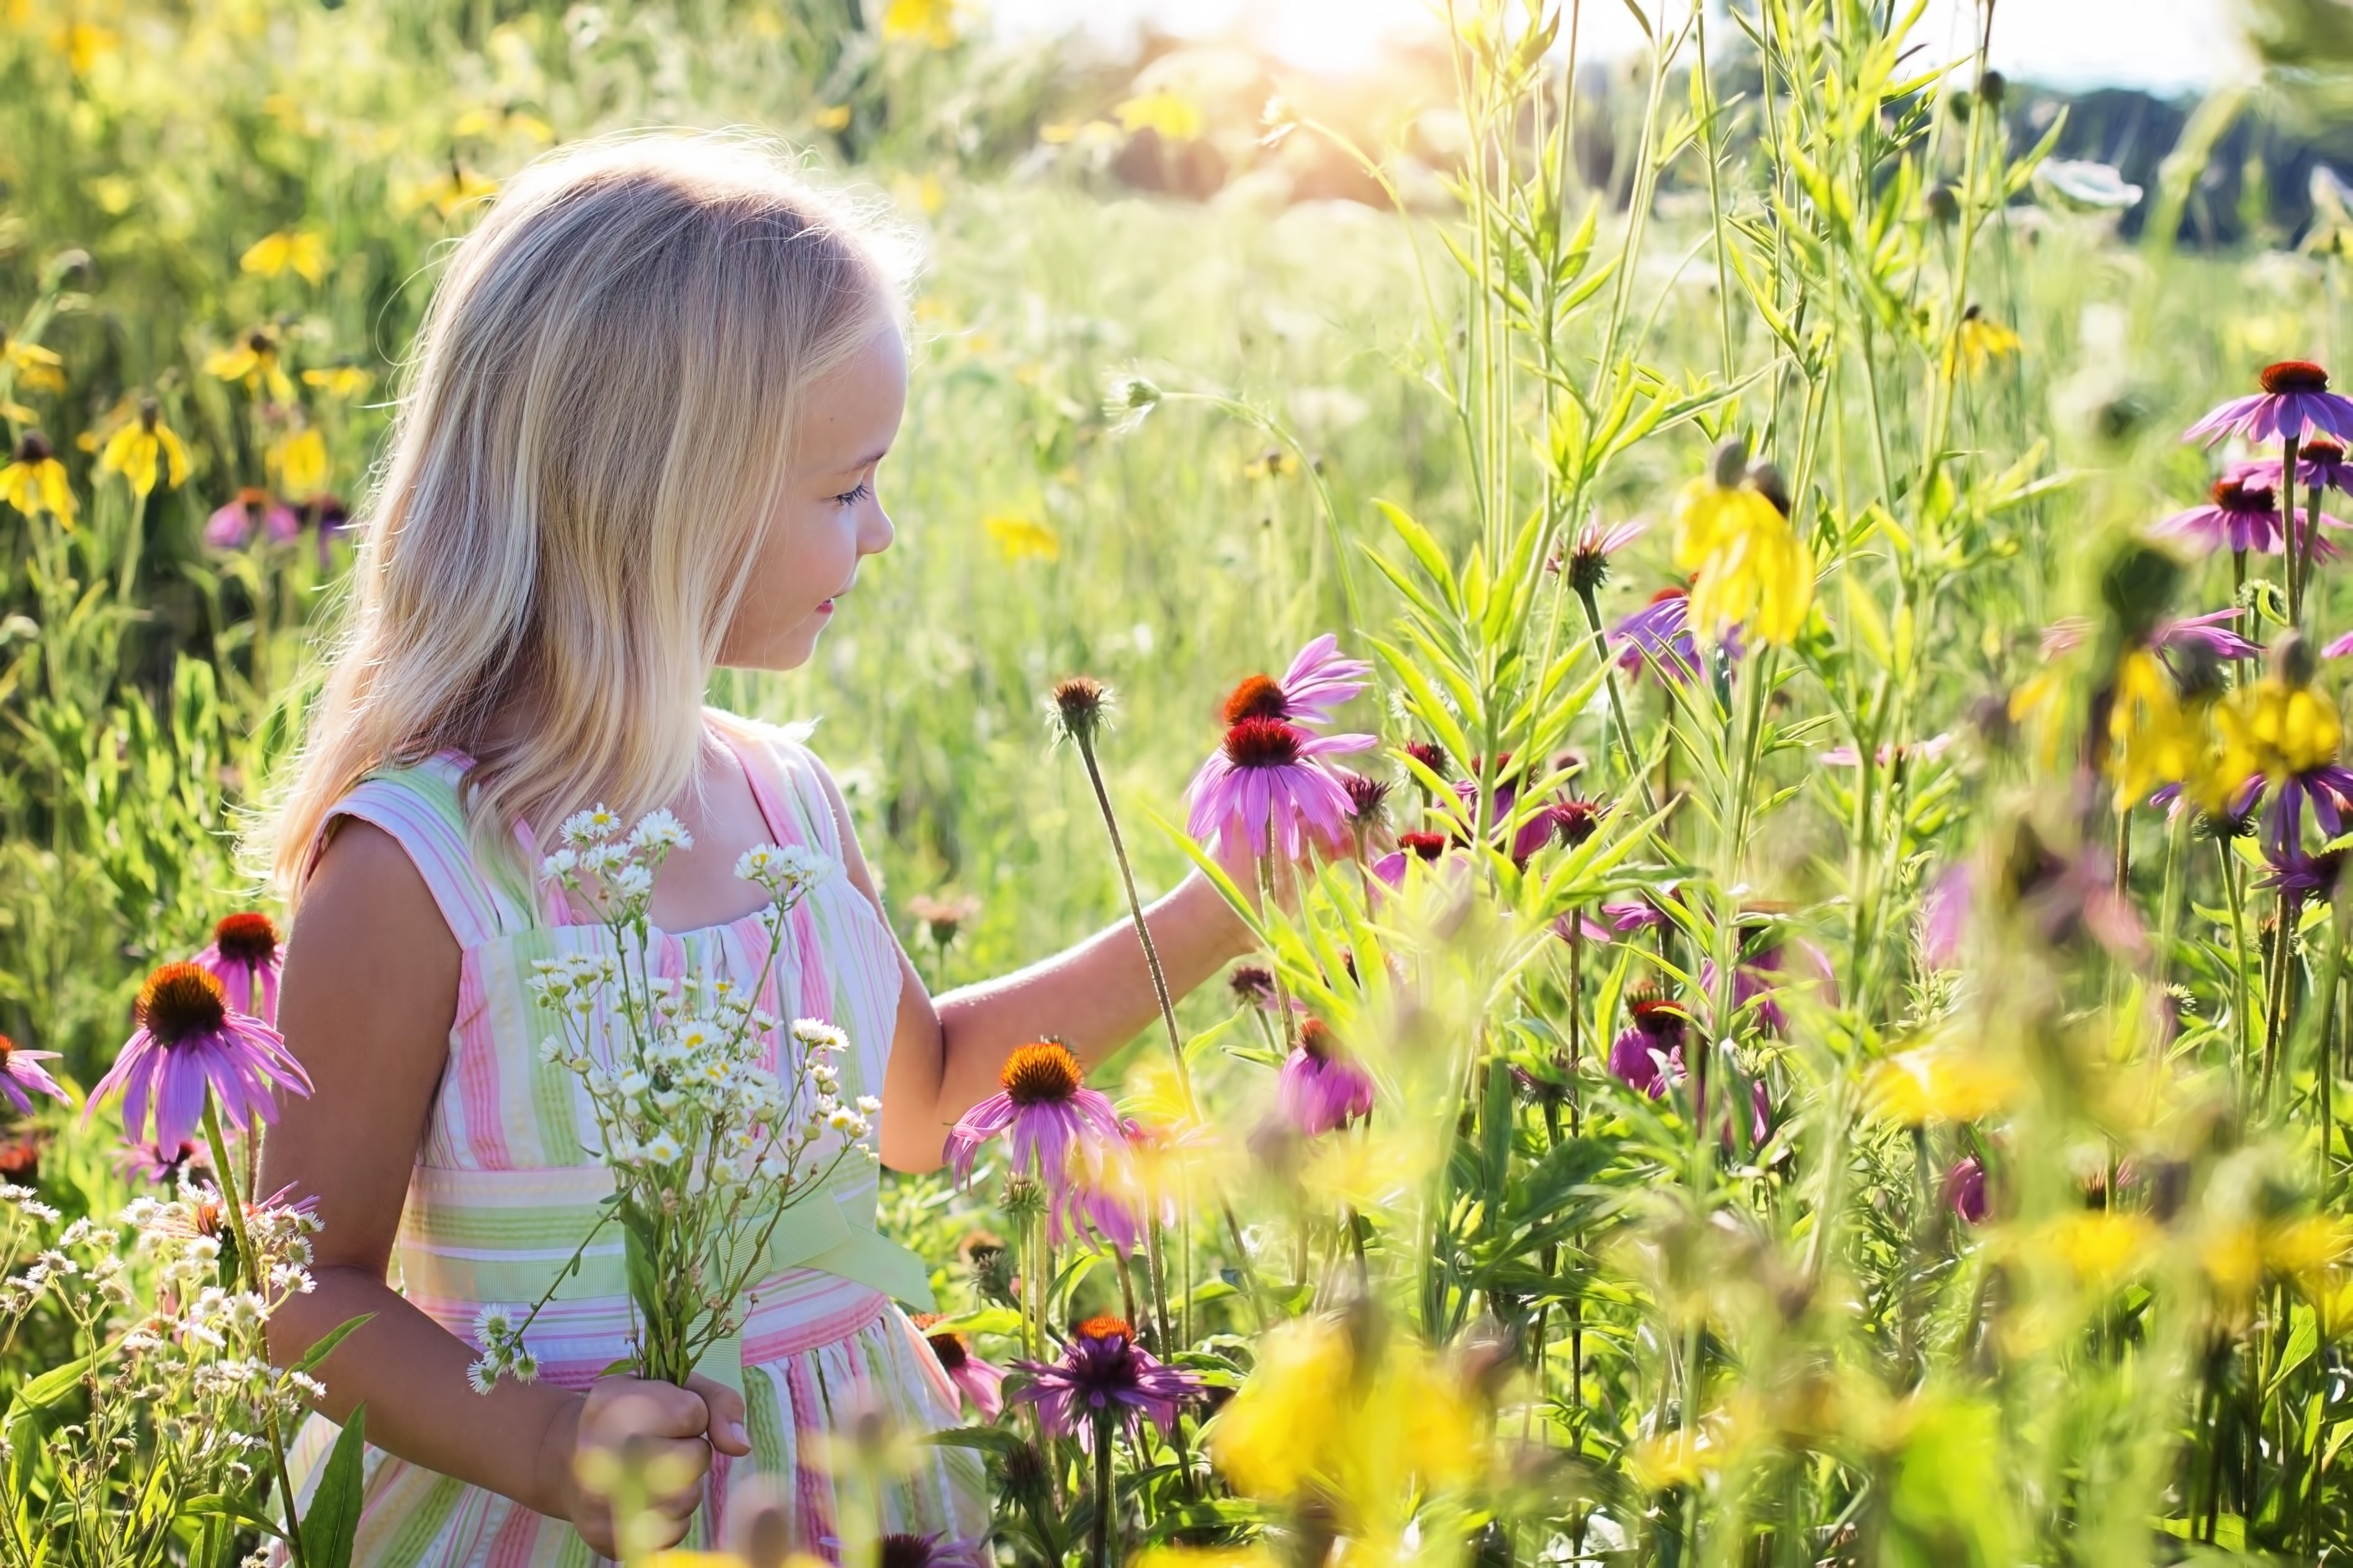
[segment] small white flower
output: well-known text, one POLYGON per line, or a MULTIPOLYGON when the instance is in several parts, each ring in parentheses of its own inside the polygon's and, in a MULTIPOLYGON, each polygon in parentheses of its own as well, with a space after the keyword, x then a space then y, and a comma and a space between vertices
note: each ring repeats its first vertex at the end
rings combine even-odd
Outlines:
POLYGON ((619 817, 601 802, 594 807, 575 813, 563 823, 561 833, 563 839, 568 844, 576 846, 602 842, 620 830, 619 817))
POLYGON ((495 1346, 511 1338, 514 1331, 514 1320, 509 1309, 501 1305, 489 1304, 479 1309, 474 1325, 476 1338, 485 1345, 495 1346))
POLYGON ((575 874, 580 860, 576 850, 565 847, 544 857, 541 865, 542 876, 547 879, 560 882, 575 874))
POLYGON ((669 1131, 663 1131, 644 1145, 644 1155, 658 1163, 668 1164, 675 1162, 682 1156, 684 1150, 669 1131))
POLYGON ((638 850, 691 848, 692 837, 676 816, 667 809, 658 809, 640 819, 629 837, 629 844, 638 850))
POLYGON ((795 1040, 807 1050, 821 1050, 830 1054, 837 1054, 846 1049, 849 1043, 846 1034, 839 1028, 822 1020, 811 1018, 795 1020, 791 1029, 795 1040))
POLYGON ((861 1113, 871 1116, 880 1113, 881 1103, 878 1097, 868 1095, 860 1095, 855 1101, 856 1107, 861 1113))
POLYGON ((468 1370, 469 1384, 476 1394, 487 1395, 496 1384, 500 1368, 488 1355, 471 1362, 468 1370))
POLYGON ((652 872, 642 864, 629 863, 615 870, 607 879, 607 885, 613 894, 626 900, 638 899, 650 893, 652 872))
POLYGON ((831 1129, 851 1138, 862 1137, 868 1131, 868 1124, 864 1119, 847 1107, 836 1107, 827 1118, 827 1123, 831 1129))

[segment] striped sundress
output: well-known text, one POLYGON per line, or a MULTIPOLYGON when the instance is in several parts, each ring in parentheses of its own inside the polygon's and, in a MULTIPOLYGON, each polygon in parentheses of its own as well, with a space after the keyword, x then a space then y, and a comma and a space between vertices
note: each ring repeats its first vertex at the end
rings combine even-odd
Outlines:
MULTIPOLYGON (((571 1256, 613 1183, 593 1154, 596 1122, 577 1076, 538 1054, 548 1024, 528 991, 534 959, 611 949, 611 938, 564 896, 471 853, 457 789, 469 759, 448 752, 369 775, 329 814, 365 819, 397 838, 425 879, 463 953, 455 1023, 396 1242, 396 1284, 408 1300, 479 1352, 473 1323, 481 1305, 527 1305, 571 1256)), ((702 1369, 744 1391, 752 1456, 716 1455, 688 1545, 723 1543, 730 1500, 752 1494, 791 1510, 803 1543, 835 1556, 834 1488, 814 1437, 872 1411, 904 1429, 934 1430, 958 1423, 958 1394, 893 1298, 928 1306, 928 1279, 913 1255, 872 1233, 879 1179, 871 1163, 851 1161, 786 1215, 799 1247, 768 1249, 777 1269, 756 1287, 739 1342, 702 1369)), ((839 1060, 843 1100, 881 1090, 901 989, 899 948, 873 906, 840 870, 841 843, 815 757, 782 731, 711 710, 706 721, 740 759, 774 842, 815 847, 834 865, 789 914, 762 1004, 780 1018, 821 1017, 845 1030, 852 1047, 839 1060)), ((353 1568, 545 1568, 601 1563, 567 1522, 369 1447, 353 1568)), ((630 1317, 618 1228, 610 1226, 527 1336, 543 1380, 578 1389, 627 1352, 630 1317)), ((976 1455, 927 1445, 917 1471, 884 1500, 883 1529, 977 1541, 987 1526, 976 1455)), ((767 943, 761 912, 727 923, 654 937, 658 973, 731 975, 747 986, 759 975, 767 943)), ((337 1428, 314 1414, 299 1432, 289 1463, 307 1500, 337 1428)), ((518 827, 527 863, 537 864, 527 828, 518 827)))

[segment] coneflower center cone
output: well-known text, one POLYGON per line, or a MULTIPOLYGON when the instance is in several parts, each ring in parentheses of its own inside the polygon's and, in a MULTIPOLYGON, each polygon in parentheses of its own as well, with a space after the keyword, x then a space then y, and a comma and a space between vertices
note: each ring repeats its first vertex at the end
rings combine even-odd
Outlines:
POLYGON ((142 1026, 169 1047, 192 1037, 218 1032, 225 1026, 227 1015, 227 994, 220 981, 205 969, 189 962, 164 964, 153 972, 142 988, 136 1003, 136 1015, 142 1026))
POLYGON ((1279 767, 1295 763, 1301 759, 1302 731, 1278 719, 1253 717, 1241 720, 1230 726, 1222 746, 1228 760, 1237 768, 1245 769, 1279 767))
POLYGON ((1069 1100, 1082 1084, 1082 1068, 1067 1047, 1056 1042, 1042 1041, 1018 1047, 1008 1058, 1000 1073, 1000 1085, 1015 1104, 1024 1106, 1069 1100))
POLYGON ((257 966, 268 963, 276 952, 280 935, 269 916, 259 912, 240 912, 223 918, 215 928, 215 944, 223 958, 257 966))
POLYGON ((2327 390, 2328 375, 2324 367, 2314 362, 2292 360, 2269 364, 2260 373, 2259 381, 2263 392, 2274 395, 2299 393, 2319 393, 2327 390))
POLYGON ((2268 516, 2276 510, 2275 493, 2269 486, 2252 485, 2237 479, 2225 479, 2215 481, 2210 492, 2212 503, 2226 512, 2268 516))
POLYGON ((1281 720, 1288 717, 1288 701, 1280 684, 1268 675, 1261 673, 1249 676, 1236 687, 1224 704, 1223 718, 1230 727, 1250 719, 1281 720))

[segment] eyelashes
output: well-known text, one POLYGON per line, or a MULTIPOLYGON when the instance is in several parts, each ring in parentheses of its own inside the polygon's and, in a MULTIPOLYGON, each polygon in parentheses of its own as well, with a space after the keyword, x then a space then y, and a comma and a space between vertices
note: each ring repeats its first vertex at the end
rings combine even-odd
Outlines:
POLYGON ((872 494, 871 483, 862 481, 850 491, 841 493, 834 498, 838 504, 846 507, 856 505, 872 494))

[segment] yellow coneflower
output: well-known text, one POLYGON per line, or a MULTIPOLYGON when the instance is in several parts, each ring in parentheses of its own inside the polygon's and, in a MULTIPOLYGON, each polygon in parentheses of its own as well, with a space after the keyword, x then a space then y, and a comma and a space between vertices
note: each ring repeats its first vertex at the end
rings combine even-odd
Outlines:
POLYGON ((2198 769, 2204 749, 2202 728, 2197 721, 2195 708, 2184 706, 2157 656, 2147 648, 2133 648, 2119 663, 2109 715, 2106 768, 2116 785, 2116 807, 2120 811, 2147 798, 2158 786, 2188 781, 2198 769))
POLYGON ((984 519, 983 525, 1009 562, 1018 562, 1027 559, 1052 561, 1060 555, 1060 542, 1055 532, 1042 522, 1017 514, 994 514, 984 519))
POLYGON ((1165 141, 1185 142, 1199 139, 1207 126, 1201 108, 1188 98, 1166 88, 1127 99, 1113 110, 1122 127, 1131 132, 1149 128, 1165 141))
POLYGON ((1273 479, 1284 477, 1297 470, 1297 458, 1287 447, 1269 447, 1244 465, 1244 476, 1253 479, 1273 479))
POLYGON ((207 356, 204 367, 206 373, 226 380, 243 383, 248 391, 258 394, 266 391, 274 401, 291 404, 295 396, 292 382, 282 368, 276 342, 267 331, 256 328, 236 347, 217 351, 207 356))
POLYGON ((891 0, 883 13, 880 30, 886 40, 919 39, 934 48, 944 48, 954 44, 957 38, 955 0, 891 0))
POLYGON ((1958 362, 1965 360, 1971 374, 1980 374, 1992 360, 2015 356, 2021 350, 2021 341, 2015 331, 1982 313, 1981 307, 1972 302, 1966 309, 1946 352, 1946 372, 1950 376, 1958 362))
POLYGON ((75 524, 76 504, 64 466, 40 432, 28 429, 18 441, 10 462, 0 469, 0 498, 28 518, 44 511, 57 518, 69 531, 75 524))
POLYGON ((372 373, 356 365, 344 363, 322 368, 307 369, 301 373, 301 379, 306 384, 318 388, 327 396, 339 399, 353 397, 364 394, 372 384, 372 373))
POLYGON ((404 216, 430 205, 445 221, 455 216, 460 209, 496 195, 500 184, 464 166, 452 153, 446 174, 406 189, 397 204, 404 216))
POLYGON ((41 345, 10 336, 4 331, 0 331, 0 363, 13 374, 15 380, 34 390, 54 392, 62 390, 65 384, 63 361, 58 353, 41 345))
POLYGON ((1764 642, 1787 646, 1800 631, 1812 605, 1814 565, 1810 552, 1790 523, 1778 476, 1769 464, 1746 465, 1743 444, 1734 440, 1719 447, 1710 472, 1687 483, 1678 495, 1673 515, 1675 563, 1695 575, 1688 608, 1694 628, 1713 639, 1745 622, 1764 642))
POLYGON ((848 127, 852 118, 852 107, 844 103, 821 106, 812 113, 811 121, 816 128, 828 131, 839 131, 848 127))
POLYGON ((516 133, 543 147, 555 141, 554 129, 542 117, 509 105, 485 105, 464 110, 451 126, 451 137, 459 139, 516 133))
POLYGON ((99 470, 121 474, 137 498, 143 500, 161 481, 174 489, 186 479, 190 459, 180 437, 161 420, 159 405, 150 396, 140 401, 137 416, 111 434, 99 449, 99 470))
POLYGON ((2336 704, 2306 683, 2278 672, 2232 690, 2214 709, 2216 743, 2206 770, 2200 804, 2214 811, 2258 775, 2274 784, 2320 768, 2336 760, 2343 735, 2336 704))
POLYGON ((330 464, 322 435, 314 427, 288 432, 273 442, 265 454, 266 466, 279 475, 281 493, 295 497, 308 496, 324 488, 329 473, 330 464))
POLYGON ((273 278, 290 270, 313 284, 321 282, 326 274, 329 258, 323 239, 316 231, 300 230, 271 233, 247 249, 240 258, 241 271, 273 278))

